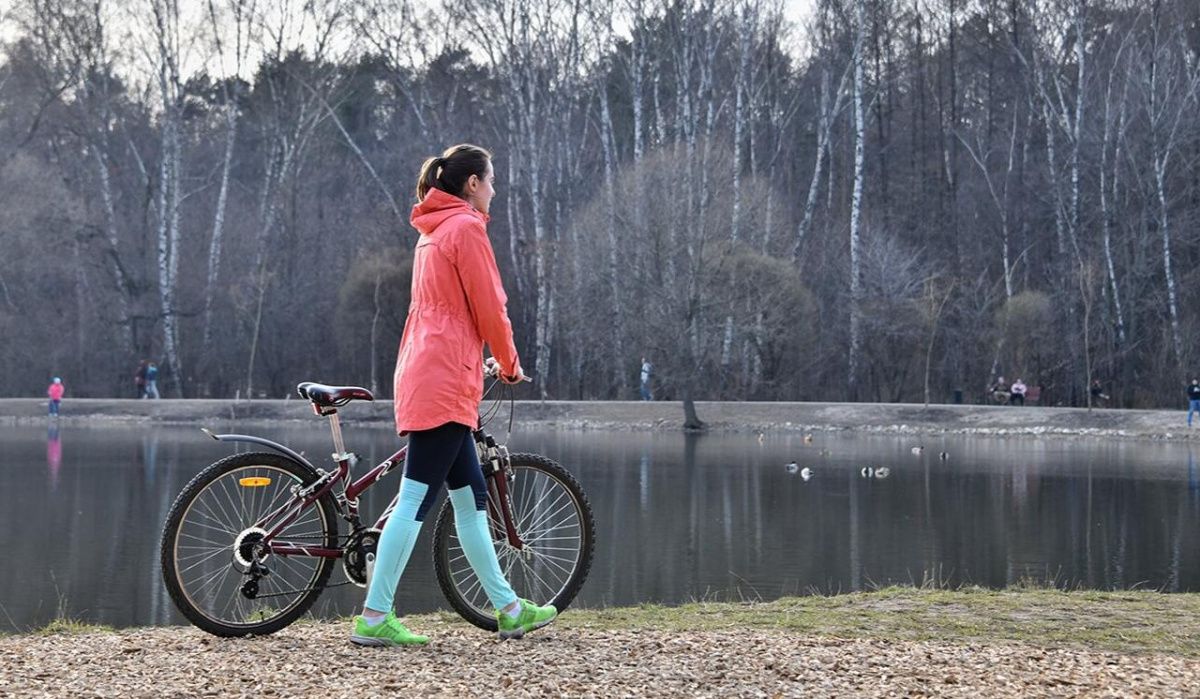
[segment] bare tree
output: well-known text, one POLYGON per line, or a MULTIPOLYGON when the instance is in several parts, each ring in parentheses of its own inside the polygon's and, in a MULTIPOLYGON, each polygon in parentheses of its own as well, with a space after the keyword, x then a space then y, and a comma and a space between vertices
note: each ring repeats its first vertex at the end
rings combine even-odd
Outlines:
POLYGON ((864 58, 863 54, 866 34, 865 0, 855 0, 855 24, 853 97, 854 109, 854 165, 853 188, 850 216, 850 264, 849 271, 850 321, 848 357, 848 390, 851 397, 857 397, 861 348, 861 308, 862 296, 860 258, 860 231, 864 168, 864 113, 865 89, 863 71, 864 58))

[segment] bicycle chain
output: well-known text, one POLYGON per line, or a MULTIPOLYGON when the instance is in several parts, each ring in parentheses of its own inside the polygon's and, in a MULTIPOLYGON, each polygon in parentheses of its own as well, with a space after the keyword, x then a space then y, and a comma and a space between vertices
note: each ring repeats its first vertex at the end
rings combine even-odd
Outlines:
POLYGON ((256 595, 253 599, 258 599, 296 594, 297 593, 304 593, 329 588, 342 586, 352 584, 351 580, 342 582, 327 584, 320 588, 312 587, 308 588, 291 590, 274 593, 256 595))
MULTIPOLYGON (((346 585, 353 583, 353 580, 323 585, 321 588, 314 587, 289 590, 273 593, 255 595, 254 599, 258 599, 290 595, 346 585)), ((324 535, 299 535, 286 537, 290 540, 293 539, 323 539, 324 535)), ((346 539, 347 544, 351 535, 346 536, 338 536, 339 539, 346 539)))

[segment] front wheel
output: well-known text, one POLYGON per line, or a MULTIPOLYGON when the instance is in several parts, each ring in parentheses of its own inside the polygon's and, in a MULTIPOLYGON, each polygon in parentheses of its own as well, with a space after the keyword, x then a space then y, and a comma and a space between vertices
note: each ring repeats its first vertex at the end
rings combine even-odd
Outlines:
MULTIPOLYGON (((515 454, 509 458, 512 477, 508 484, 514 521, 524 547, 518 551, 505 540, 493 541, 502 571, 517 595, 540 605, 552 604, 561 612, 571 604, 584 583, 590 570, 594 545, 594 521, 590 505, 578 481, 564 468, 548 458, 533 454, 515 454)), ((454 609, 470 623, 489 631, 497 630, 495 611, 467 561, 456 532, 452 505, 447 498, 439 513, 434 533, 434 559, 437 578, 444 595, 454 609)), ((503 524, 496 523, 489 514, 490 530, 504 532, 503 524)), ((494 488, 489 488, 489 505, 496 505, 494 488)), ((499 511, 497 507, 489 506, 488 513, 499 511)))
MULTIPOLYGON (((319 477, 313 470, 282 455, 269 453, 248 453, 229 456, 201 471, 181 492, 169 512, 161 541, 160 558, 164 582, 179 611, 196 626, 218 636, 264 635, 278 631, 305 613, 319 595, 333 570, 331 559, 322 557, 273 555, 260 541, 266 532, 255 524, 292 498, 292 488, 307 486, 319 477)), ((328 548, 337 547, 336 509, 329 495, 325 495, 280 532, 275 540, 328 548)))

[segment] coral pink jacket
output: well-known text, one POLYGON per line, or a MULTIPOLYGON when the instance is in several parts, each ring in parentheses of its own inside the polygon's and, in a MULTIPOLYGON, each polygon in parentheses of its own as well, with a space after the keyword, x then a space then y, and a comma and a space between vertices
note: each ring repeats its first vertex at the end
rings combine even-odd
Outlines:
POLYGON ((65 390, 64 384, 60 383, 53 383, 49 385, 47 392, 48 396, 51 400, 62 400, 65 390))
POLYGON ((494 253, 486 232, 487 215, 474 210, 465 200, 435 188, 430 190, 425 199, 413 207, 410 222, 421 234, 415 250, 411 289, 411 302, 399 350, 394 380, 396 426, 399 433, 429 429, 451 422, 477 427, 479 403, 482 397, 482 354, 485 341, 506 375, 516 375, 519 362, 506 309, 507 297, 499 276, 494 253))

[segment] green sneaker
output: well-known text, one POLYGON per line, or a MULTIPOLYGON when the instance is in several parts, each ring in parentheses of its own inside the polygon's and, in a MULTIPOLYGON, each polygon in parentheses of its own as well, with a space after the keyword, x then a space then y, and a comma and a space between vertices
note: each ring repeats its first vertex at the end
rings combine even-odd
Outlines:
POLYGON ((525 599, 520 599, 520 612, 516 619, 497 609, 498 632, 501 640, 520 638, 527 633, 550 624, 557 616, 557 609, 552 605, 540 607, 525 599))
POLYGON ((428 637, 414 634, 401 623, 393 612, 389 612, 382 623, 373 626, 368 624, 363 616, 356 616, 354 620, 354 627, 350 640, 357 645, 372 646, 424 645, 429 642, 428 637))

